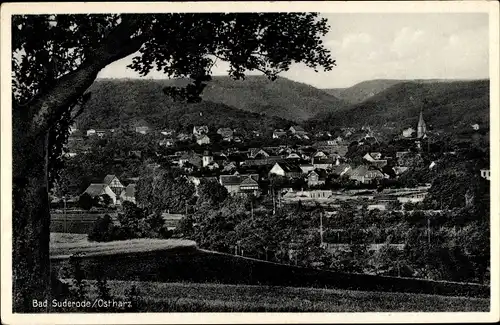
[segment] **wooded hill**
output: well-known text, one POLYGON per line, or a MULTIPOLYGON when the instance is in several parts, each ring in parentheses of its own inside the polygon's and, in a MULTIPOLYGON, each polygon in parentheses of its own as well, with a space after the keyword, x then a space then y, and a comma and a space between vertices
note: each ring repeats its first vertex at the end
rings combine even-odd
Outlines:
POLYGON ((460 80, 442 79, 420 79, 412 80, 390 79, 376 79, 372 80, 369 80, 358 83, 350 87, 344 88, 339 88, 321 89, 324 91, 350 104, 356 104, 360 103, 397 84, 411 81, 417 83, 434 83, 443 82, 448 83, 454 81, 458 81, 460 80))
POLYGON ((139 119, 143 119, 155 127, 181 128, 190 125, 206 124, 212 127, 238 127, 263 131, 275 128, 286 128, 294 124, 290 121, 303 121, 320 113, 324 113, 346 107, 345 103, 312 86, 281 78, 273 82, 262 76, 247 76, 245 80, 238 81, 222 76, 214 76, 202 94, 203 102, 196 104, 185 104, 174 101, 163 93, 163 88, 170 86, 182 86, 187 84, 187 80, 98 79, 89 90, 92 94, 86 105, 84 112, 78 121, 79 128, 110 128, 132 124, 139 119))
POLYGON ((150 127, 159 128, 171 128, 181 131, 192 131, 192 125, 208 125, 211 129, 221 127, 241 128, 248 130, 258 130, 263 132, 278 128, 287 128, 295 123, 280 118, 244 111, 224 104, 208 101, 192 104, 176 102, 163 92, 163 88, 174 83, 162 80, 150 80, 102 79, 97 81, 90 87, 91 97, 85 105, 85 109, 77 121, 78 128, 82 129, 95 128, 113 128, 133 126, 137 121, 142 120, 146 121, 150 127))
POLYGON ((347 126, 352 127, 360 127, 366 125, 373 127, 389 127, 397 131, 410 127, 416 128, 420 110, 423 109, 423 114, 428 128, 453 133, 467 129, 471 129, 472 124, 479 124, 482 129, 489 128, 489 80, 475 80, 477 81, 427 82, 422 83, 418 81, 401 82, 393 85, 359 104, 352 105, 347 108, 324 114, 320 114, 306 123, 310 126, 314 126, 318 128, 327 128, 347 126))

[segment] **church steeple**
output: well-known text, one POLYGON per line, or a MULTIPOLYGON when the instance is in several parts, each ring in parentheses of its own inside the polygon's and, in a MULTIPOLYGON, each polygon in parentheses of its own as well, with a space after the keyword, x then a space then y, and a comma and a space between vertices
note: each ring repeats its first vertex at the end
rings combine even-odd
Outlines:
POLYGON ((417 128, 417 138, 423 138, 426 134, 426 126, 425 122, 423 118, 423 113, 421 108, 420 113, 419 120, 417 128))

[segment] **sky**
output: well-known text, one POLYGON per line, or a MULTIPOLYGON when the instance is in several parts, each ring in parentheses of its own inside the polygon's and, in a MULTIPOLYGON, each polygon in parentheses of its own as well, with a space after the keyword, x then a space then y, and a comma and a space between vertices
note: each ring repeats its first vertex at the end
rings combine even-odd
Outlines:
MULTIPOLYGON (((488 15, 480 13, 405 13, 401 14, 385 13, 332 13, 323 15, 331 27, 329 32, 323 39, 325 45, 331 52, 332 58, 336 60, 337 65, 332 71, 316 73, 311 69, 295 62, 289 70, 281 75, 292 80, 309 84, 319 88, 338 88, 349 87, 362 81, 376 79, 480 79, 489 77, 489 52, 488 15)), ((100 72, 98 78, 140 78, 137 73, 125 67, 131 62, 132 55, 108 66, 100 72)), ((228 64, 219 60, 213 71, 214 75, 227 75, 228 64)), ((152 71, 146 78, 162 79, 166 77, 160 72, 152 71)))

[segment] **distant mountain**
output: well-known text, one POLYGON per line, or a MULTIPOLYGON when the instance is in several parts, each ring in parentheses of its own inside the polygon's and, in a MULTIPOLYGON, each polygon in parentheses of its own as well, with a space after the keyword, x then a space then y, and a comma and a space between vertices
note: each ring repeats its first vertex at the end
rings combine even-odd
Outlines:
POLYGON ((302 121, 321 113, 326 113, 335 111, 346 107, 347 103, 312 86, 282 78, 272 81, 263 76, 248 76, 243 80, 234 80, 228 77, 220 76, 215 76, 203 93, 203 98, 209 101, 222 103, 247 111, 280 117, 295 121, 302 121))
POLYGON ((320 114, 306 123, 321 128, 348 126, 359 127, 366 125, 382 127, 386 126, 398 130, 409 127, 416 128, 420 110, 423 109, 423 115, 429 127, 438 130, 453 131, 454 129, 469 128, 471 124, 477 123, 483 128, 489 127, 489 80, 476 80, 478 81, 429 82, 399 82, 362 102, 332 113, 320 114))
POLYGON ((406 82, 429 83, 458 81, 460 80, 433 79, 400 80, 397 79, 376 79, 372 80, 364 81, 347 88, 322 89, 327 93, 336 97, 350 104, 356 104, 360 103, 397 84, 406 82))
POLYGON ((249 130, 259 130, 263 132, 275 128, 283 128, 288 127, 294 123, 281 118, 248 112, 220 103, 205 101, 194 104, 188 104, 173 101, 170 97, 164 94, 163 89, 166 85, 173 85, 170 80, 154 80, 98 79, 90 88, 91 96, 77 122, 78 127, 82 129, 95 128, 112 128, 132 126, 142 119, 155 128, 172 128, 180 130, 190 130, 193 125, 205 124, 213 128, 224 127, 241 128, 249 130))

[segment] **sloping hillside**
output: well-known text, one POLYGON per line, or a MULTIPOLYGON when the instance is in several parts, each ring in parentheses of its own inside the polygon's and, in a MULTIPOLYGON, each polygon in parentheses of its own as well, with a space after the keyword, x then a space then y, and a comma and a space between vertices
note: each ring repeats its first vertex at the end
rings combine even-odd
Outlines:
POLYGON ((262 76, 247 76, 245 80, 236 81, 228 77, 218 76, 207 86, 203 95, 204 99, 215 102, 220 102, 243 110, 276 116, 296 121, 302 121, 321 113, 326 113, 338 110, 344 108, 347 104, 335 97, 328 94, 321 90, 309 85, 292 81, 285 78, 279 78, 275 81, 271 81, 262 76))
POLYGON ((115 128, 120 126, 125 127, 133 124, 137 121, 142 120, 157 128, 174 128, 178 130, 188 130, 194 125, 206 124, 213 128, 228 126, 235 128, 254 129, 262 131, 279 127, 284 128, 290 126, 292 122, 275 117, 266 116, 237 109, 223 104, 206 101, 194 104, 188 104, 173 101, 170 97, 164 94, 163 89, 166 85, 173 85, 170 80, 113 80, 97 80, 89 90, 92 94, 90 99, 85 105, 85 110, 78 120, 78 127, 82 129, 91 128, 115 128))
POLYGON ((307 123, 320 127, 345 126, 359 127, 364 125, 377 126, 388 126, 397 129, 402 129, 408 127, 416 127, 420 110, 423 109, 424 118, 430 128, 437 130, 453 131, 463 128, 470 128, 471 124, 478 123, 482 128, 489 127, 489 80, 478 80, 476 81, 429 82, 408 82, 398 83, 359 104, 353 105, 343 110, 327 114, 319 115, 307 123))
POLYGON ((357 104, 362 102, 397 84, 406 82, 425 83, 432 83, 445 82, 460 81, 458 80, 434 79, 399 80, 397 79, 376 79, 374 80, 369 80, 361 82, 350 87, 346 88, 322 89, 327 93, 336 97, 350 104, 357 104))
POLYGON ((379 79, 375 80, 370 80, 361 82, 353 86, 346 88, 324 89, 325 92, 345 101, 346 102, 351 104, 355 104, 360 103, 365 100, 387 89, 396 84, 403 82, 403 80, 394 80, 379 79))

